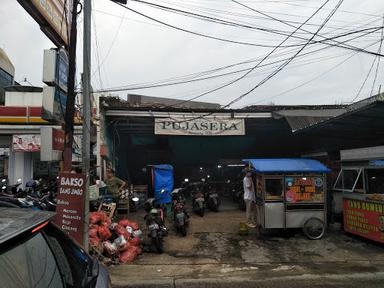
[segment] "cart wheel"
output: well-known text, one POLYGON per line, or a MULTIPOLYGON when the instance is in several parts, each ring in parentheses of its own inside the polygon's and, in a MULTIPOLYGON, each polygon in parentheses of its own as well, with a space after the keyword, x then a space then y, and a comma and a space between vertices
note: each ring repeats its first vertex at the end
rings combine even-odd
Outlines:
POLYGON ((304 223, 303 230, 304 234, 310 239, 312 240, 316 240, 322 238, 325 232, 325 226, 323 221, 317 218, 313 217, 311 218, 310 218, 304 223))

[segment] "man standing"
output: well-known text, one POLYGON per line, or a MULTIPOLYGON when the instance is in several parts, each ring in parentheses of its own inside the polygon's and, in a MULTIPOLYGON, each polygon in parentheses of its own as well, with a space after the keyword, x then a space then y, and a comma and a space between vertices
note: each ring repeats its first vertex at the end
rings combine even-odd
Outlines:
POLYGON ((254 184, 252 178, 252 172, 248 170, 243 180, 244 194, 244 199, 246 206, 246 217, 247 225, 252 228, 256 228, 255 221, 255 204, 256 202, 254 184))
POLYGON ((120 191, 126 186, 126 182, 122 180, 115 176, 114 177, 114 172, 112 169, 108 169, 110 170, 107 170, 107 175, 106 186, 107 184, 108 193, 112 195, 113 199, 113 202, 118 203, 119 198, 120 194, 120 191))

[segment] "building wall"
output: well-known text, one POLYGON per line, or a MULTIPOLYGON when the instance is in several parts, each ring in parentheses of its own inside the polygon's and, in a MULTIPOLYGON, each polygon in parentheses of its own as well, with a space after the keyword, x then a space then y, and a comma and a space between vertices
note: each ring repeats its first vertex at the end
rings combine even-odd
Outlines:
POLYGON ((15 69, 12 63, 4 51, 0 48, 0 105, 4 105, 5 95, 4 87, 10 86, 14 84, 14 79, 15 69))

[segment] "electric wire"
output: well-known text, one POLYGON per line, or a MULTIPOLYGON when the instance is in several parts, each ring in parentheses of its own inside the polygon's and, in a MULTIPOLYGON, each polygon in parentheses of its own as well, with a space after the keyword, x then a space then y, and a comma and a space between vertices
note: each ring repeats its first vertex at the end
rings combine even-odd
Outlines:
MULTIPOLYGON (((375 75, 371 90, 369 96, 372 96, 373 94, 374 86, 375 86, 378 74, 379 66, 380 66, 380 62, 381 58, 378 58, 377 64, 375 72, 375 75)), ((381 53, 383 41, 384 29, 384 27, 381 31, 381 39, 379 47, 379 50, 381 53)), ((383 25, 384 23, 384 16, 383 18, 383 25)))
MULTIPOLYGON (((268 81, 276 75, 281 71, 299 55, 306 47, 311 41, 321 30, 336 12, 337 10, 343 2, 343 0, 340 0, 338 3, 327 17, 322 24, 307 42, 307 43, 300 48, 294 55, 281 65, 273 72, 266 77, 251 89, 232 100, 228 104, 221 106, 221 110, 229 107, 243 98, 268 81)), ((315 16, 330 0, 327 0, 305 21, 298 27, 291 33, 293 33, 301 27, 307 22, 315 16)), ((251 72, 248 72, 240 77, 226 84, 221 86, 223 88, 233 84, 239 81, 251 72)), ((277 45, 270 53, 259 62, 252 68, 254 69, 272 54, 278 47, 277 45)), ((182 120, 179 122, 185 122, 203 118, 213 114, 209 113, 204 115, 196 117, 192 119, 182 120)), ((284 44, 284 43, 289 37, 289 36, 284 40, 279 44, 284 44)), ((205 93, 202 93, 206 95, 209 91, 205 93)))
MULTIPOLYGON (((342 65, 354 57, 359 53, 357 52, 350 52, 348 57, 340 62, 333 66, 329 69, 323 72, 315 77, 300 84, 294 87, 274 95, 246 105, 250 106, 258 104, 267 100, 271 100, 278 97, 286 94, 293 91, 305 86, 310 83, 316 80, 321 78, 330 72, 334 70, 342 65)), ((368 48, 378 43, 383 41, 384 37, 381 37, 381 39, 365 47, 368 48)))
MULTIPOLYGON (((278 34, 287 36, 286 32, 282 32, 278 30, 264 28, 247 25, 242 24, 213 17, 209 17, 204 15, 173 8, 149 2, 142 0, 132 0, 132 1, 144 4, 163 10, 175 13, 180 13, 187 16, 194 17, 207 21, 232 26, 238 26, 251 29, 254 29, 265 32, 278 34)), ((348 49, 358 49, 355 47, 348 47, 338 46, 334 44, 327 43, 328 38, 324 40, 317 41, 313 41, 312 44, 316 43, 320 43, 328 45, 332 45, 343 48, 348 49)), ((263 44, 254 44, 247 42, 234 41, 238 44, 243 44, 255 46, 259 46, 263 44)), ((292 44, 290 45, 280 46, 282 47, 297 47, 303 44, 292 44)), ((292 36, 292 38, 296 38, 302 40, 307 40, 306 38, 298 36, 292 36)), ((292 27, 297 27, 287 23, 281 20, 277 20, 283 23, 292 27)), ((228 41, 233 43, 233 40, 215 37, 216 38, 223 40, 228 41)), ((268 15, 269 18, 274 18, 275 21, 277 18, 268 15)), ((303 30, 307 33, 313 33, 307 30, 303 30)), ((265 17, 268 14, 263 13, 265 17)), ((366 53, 372 54, 372 52, 368 52, 366 53)), ((264 45, 260 47, 267 47, 264 45)), ((247 6, 249 9, 253 9, 247 6)), ((234 3, 239 3, 238 1, 234 3)), ((127 6, 121 5, 125 7, 127 6)))
MULTIPOLYGON (((301 47, 293 56, 284 63, 275 71, 265 78, 252 88, 238 97, 231 101, 223 107, 221 108, 225 108, 229 107, 235 103, 239 101, 248 95, 268 81, 276 75, 281 71, 290 63, 305 49, 312 39, 316 36, 332 17, 336 12, 343 2, 345 0, 340 0, 336 5, 331 12, 327 17, 322 24, 311 37, 306 44, 301 47)), ((327 1, 321 6, 319 7, 313 15, 313 16, 325 6, 329 1, 327 1)), ((308 20, 312 18, 310 16, 310 18, 308 20)), ((300 27, 299 25, 298 30, 300 27)))
MULTIPOLYGON (((102 90, 94 91, 99 93, 112 92, 117 92, 135 90, 141 90, 146 89, 163 87, 175 85, 185 84, 199 81, 212 79, 225 76, 231 75, 250 70, 252 68, 246 68, 238 70, 215 75, 196 78, 200 76, 195 74, 189 74, 194 78, 183 80, 178 80, 171 82, 174 78, 166 79, 161 81, 148 83, 144 83, 134 84, 127 86, 123 86, 113 87, 102 90)), ((237 66, 254 62, 260 59, 261 57, 249 60, 225 66, 214 69, 201 72, 198 74, 210 74, 237 66)), ((302 57, 316 53, 331 48, 329 47, 322 47, 322 48, 312 51, 307 52, 300 55, 297 57, 302 57)), ((365 33, 343 42, 345 43, 351 41, 364 36, 368 34, 376 32, 376 30, 365 33)), ((258 67, 263 67, 282 62, 288 58, 284 58, 267 64, 261 65, 258 67)), ((286 55, 290 54, 290 52, 285 52, 275 57, 286 55)))

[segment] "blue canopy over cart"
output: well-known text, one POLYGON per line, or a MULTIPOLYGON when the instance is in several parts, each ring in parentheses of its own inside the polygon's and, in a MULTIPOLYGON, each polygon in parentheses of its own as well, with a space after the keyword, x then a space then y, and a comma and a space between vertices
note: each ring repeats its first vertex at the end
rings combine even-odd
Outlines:
POLYGON ((255 184, 257 219, 257 224, 260 229, 274 229, 303 228, 306 235, 312 239, 317 239, 322 237, 324 233, 326 224, 326 173, 330 171, 329 169, 317 160, 298 158, 300 159, 244 159, 243 161, 255 172, 255 176, 254 180, 255 184))

